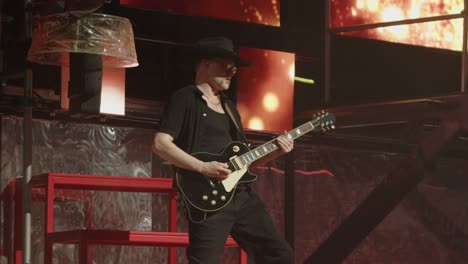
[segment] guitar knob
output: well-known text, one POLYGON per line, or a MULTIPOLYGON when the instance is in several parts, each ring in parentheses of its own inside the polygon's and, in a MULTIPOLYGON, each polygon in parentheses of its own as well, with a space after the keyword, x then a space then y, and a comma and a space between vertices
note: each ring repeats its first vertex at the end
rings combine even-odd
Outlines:
POLYGON ((202 200, 207 201, 208 200, 208 196, 207 195, 203 195, 202 198, 202 200))
POLYGON ((240 151, 240 147, 236 145, 234 146, 233 146, 232 150, 234 150, 232 151, 236 153, 240 151))
POLYGON ((225 201, 226 200, 226 196, 225 195, 221 195, 220 199, 222 200, 220 201, 225 201))
POLYGON ((218 191, 217 190, 213 190, 212 193, 212 194, 216 196, 218 193, 218 191))
POLYGON ((211 202, 210 202, 212 206, 215 206, 216 205, 216 201, 215 200, 211 200, 211 202))

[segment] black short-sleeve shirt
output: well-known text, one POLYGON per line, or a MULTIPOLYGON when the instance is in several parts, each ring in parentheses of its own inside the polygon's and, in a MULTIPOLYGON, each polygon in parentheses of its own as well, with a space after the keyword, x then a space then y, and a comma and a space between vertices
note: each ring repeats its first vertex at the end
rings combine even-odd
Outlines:
MULTIPOLYGON (((202 92, 194 85, 190 85, 176 91, 171 97, 163 113, 158 131, 171 135, 174 139, 174 143, 183 150, 189 153, 203 151, 200 147, 200 124, 203 113, 204 106, 206 106, 206 102, 202 97, 202 92)), ((224 109, 226 104, 229 105, 235 119, 240 128, 240 132, 236 130, 234 133, 235 139, 240 141, 245 142, 245 137, 241 123, 240 115, 234 103, 222 93, 221 99, 224 109)), ((236 128, 233 123, 231 127, 236 128)))

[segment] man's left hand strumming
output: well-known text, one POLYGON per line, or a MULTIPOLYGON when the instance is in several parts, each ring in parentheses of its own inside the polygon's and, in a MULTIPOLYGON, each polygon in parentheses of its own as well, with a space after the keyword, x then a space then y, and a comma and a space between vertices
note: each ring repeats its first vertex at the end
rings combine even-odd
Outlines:
POLYGON ((284 154, 289 153, 294 147, 294 141, 286 136, 287 135, 282 135, 277 138, 278 145, 280 146, 280 151, 284 154))

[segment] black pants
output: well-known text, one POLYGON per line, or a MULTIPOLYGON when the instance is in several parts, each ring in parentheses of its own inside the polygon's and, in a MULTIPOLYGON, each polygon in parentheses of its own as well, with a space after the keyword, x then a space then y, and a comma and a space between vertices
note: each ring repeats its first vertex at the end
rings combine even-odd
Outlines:
POLYGON ((256 194, 246 190, 237 191, 231 202, 225 207, 219 211, 211 215, 207 215, 205 220, 200 223, 197 223, 189 220, 189 234, 190 244, 187 250, 187 257, 190 264, 200 263, 205 264, 212 264, 219 263, 219 259, 223 252, 226 239, 229 234, 234 238, 241 247, 245 250, 249 257, 249 264, 253 260, 258 264, 291 264, 294 262, 293 257, 293 251, 289 245, 278 232, 270 216, 267 212, 263 203, 256 194))

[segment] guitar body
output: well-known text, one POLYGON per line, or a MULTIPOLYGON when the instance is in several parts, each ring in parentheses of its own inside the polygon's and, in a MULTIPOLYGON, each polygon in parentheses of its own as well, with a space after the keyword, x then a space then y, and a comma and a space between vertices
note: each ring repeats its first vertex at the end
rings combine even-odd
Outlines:
POLYGON ((242 167, 236 166, 231 160, 251 150, 243 143, 235 141, 228 144, 221 153, 217 154, 199 152, 191 155, 202 161, 216 161, 224 163, 228 163, 231 173, 226 180, 221 181, 215 178, 211 178, 197 172, 178 168, 175 176, 177 185, 185 200, 192 206, 199 210, 206 212, 212 212, 220 210, 228 204, 232 199, 235 192, 235 187, 240 183, 248 183, 256 180, 257 176, 248 172, 248 166, 242 167))
MULTIPOLYGON (((279 148, 275 139, 273 139, 251 150, 244 143, 235 141, 228 144, 220 154, 203 153, 191 154, 198 159, 206 162, 215 161, 227 163, 231 172, 226 179, 220 180, 208 177, 194 171, 181 169, 177 169, 175 177, 177 185, 185 201, 189 203, 192 207, 205 212, 214 212, 223 208, 232 200, 236 187, 240 183, 245 183, 255 181, 257 176, 252 174, 248 171, 248 167, 257 160, 271 153, 279 148)), ((329 112, 322 111, 315 116, 316 118, 299 126, 283 135, 291 139, 295 139, 313 130, 319 129, 323 132, 334 128, 335 116, 329 112)))

